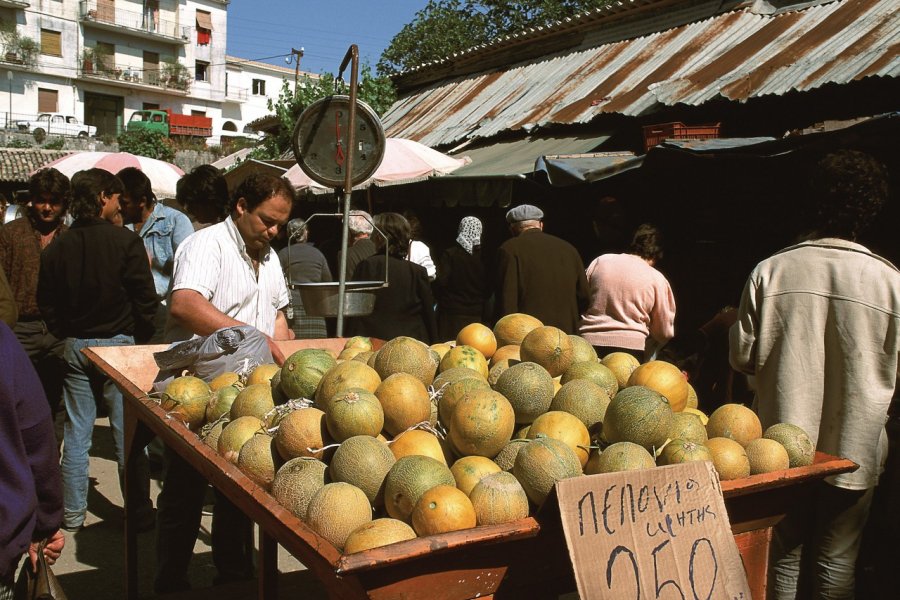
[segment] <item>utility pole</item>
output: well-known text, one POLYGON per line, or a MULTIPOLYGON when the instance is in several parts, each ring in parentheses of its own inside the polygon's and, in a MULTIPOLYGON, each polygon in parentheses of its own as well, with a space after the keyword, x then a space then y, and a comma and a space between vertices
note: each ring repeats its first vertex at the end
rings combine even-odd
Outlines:
POLYGON ((292 47, 291 52, 292 56, 295 61, 295 84, 294 91, 296 95, 296 93, 298 82, 299 77, 300 61, 304 55, 304 49, 302 46, 299 50, 292 47))

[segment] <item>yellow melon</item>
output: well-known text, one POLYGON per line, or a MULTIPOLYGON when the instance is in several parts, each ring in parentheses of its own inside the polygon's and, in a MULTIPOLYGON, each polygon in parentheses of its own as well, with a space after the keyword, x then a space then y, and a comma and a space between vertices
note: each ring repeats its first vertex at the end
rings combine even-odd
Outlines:
POLYGON ((384 546, 391 544, 416 538, 416 533, 409 525, 396 519, 388 518, 379 518, 360 526, 349 535, 345 543, 344 554, 350 554, 384 546))
POLYGON ((575 379, 563 385, 554 397, 550 405, 550 411, 564 411, 577 417, 592 434, 598 432, 611 399, 604 389, 588 379, 575 379))
POLYGON ((264 431, 259 431, 242 445, 238 456, 237 465, 240 470, 263 489, 269 490, 275 475, 276 469, 276 458, 277 452, 273 452, 273 437, 264 431))
POLYGON ((338 443, 355 436, 364 435, 375 437, 381 432, 384 422, 384 413, 378 398, 372 393, 366 390, 358 388, 353 388, 336 394, 324 408, 326 427, 331 435, 338 443))
POLYGON ((739 404, 731 403, 722 405, 712 413, 706 426, 709 437, 723 437, 735 440, 745 447, 749 442, 762 436, 762 429, 760 421, 756 414, 749 408, 739 404))
POLYGON ((267 363, 258 366, 252 370, 247 379, 246 385, 263 384, 268 384, 274 375, 282 369, 279 366, 273 363, 267 363))
POLYGON ((251 415, 247 415, 230 421, 223 429, 217 441, 217 450, 220 455, 233 464, 237 464, 238 457, 242 446, 257 433, 265 431, 263 422, 258 418, 251 415))
POLYGON ((456 340, 456 345, 460 346, 464 345, 469 346, 479 351, 486 359, 490 359, 497 349, 497 340, 492 330, 488 327, 480 323, 471 323, 459 330, 456 340))
POLYGON ((700 420, 704 427, 707 425, 709 418, 705 413, 696 408, 687 407, 681 412, 685 414, 690 414, 695 416, 700 420))
POLYGON ((515 425, 515 413, 509 402, 503 395, 491 390, 476 390, 466 395, 456 406, 449 423, 448 441, 459 456, 476 455, 491 458, 497 455, 510 439, 515 425))
POLYGON ((344 349, 360 349, 364 351, 369 351, 373 350, 373 346, 371 338, 363 336, 354 336, 347 339, 344 346, 344 349))
POLYGON ((750 466, 750 474, 753 475, 783 470, 790 468, 790 458, 786 449, 777 441, 765 438, 758 438, 749 442, 745 448, 750 466))
POLYGON ((432 344, 429 348, 437 353, 440 358, 443 358, 449 350, 451 350, 454 344, 444 343, 438 343, 436 344, 432 344))
POLYGON ((437 371, 438 364, 434 359, 428 346, 421 342, 412 338, 404 336, 400 336, 388 341, 380 348, 374 356, 374 368, 383 380, 395 373, 404 372, 417 377, 426 386, 431 385, 437 371))
POLYGON ((520 345, 527 334, 532 330, 543 325, 541 321, 534 317, 523 313, 511 313, 498 320, 493 329, 493 331, 497 340, 498 346, 513 345, 520 345))
POLYGON ((451 467, 451 472, 454 476, 457 487, 468 496, 478 482, 485 476, 492 473, 500 472, 502 469, 493 461, 485 457, 477 456, 466 456, 455 461, 451 467))
POLYGON ((545 368, 552 377, 560 376, 572 365, 573 351, 572 343, 567 334, 558 328, 550 326, 541 326, 529 332, 521 343, 520 354, 523 361, 534 362, 545 368))
POLYGON ((695 388, 688 382, 688 394, 686 402, 686 409, 689 408, 697 409, 699 401, 696 392, 695 388))
POLYGON ((471 491, 469 496, 476 514, 477 525, 492 525, 506 523, 525 518, 529 513, 529 502, 528 497, 518 480, 510 473, 504 471, 487 475, 480 480, 471 491))
POLYGON ((409 523, 414 508, 423 494, 437 485, 455 486, 455 480, 449 468, 445 465, 432 458, 418 455, 410 455, 397 460, 388 473, 385 480, 385 507, 389 516, 409 523))
POLYGON ((708 448, 702 443, 681 439, 672 439, 662 450, 657 460, 657 464, 662 466, 666 465, 679 464, 694 461, 705 461, 712 460, 712 455, 708 448))
POLYGON ((432 432, 416 429, 412 429, 403 432, 397 436, 389 443, 389 448, 397 460, 406 456, 416 455, 427 456, 447 465, 449 452, 441 441, 432 432))
POLYGON ((438 414, 440 422, 446 427, 448 427, 457 404, 467 395, 477 390, 489 390, 490 386, 487 382, 479 377, 463 379, 452 383, 444 387, 439 399, 438 406, 438 414))
POLYGON ((214 392, 222 388, 229 386, 233 386, 237 384, 242 386, 239 375, 235 372, 228 371, 220 374, 214 378, 209 383, 209 389, 214 392))
POLYGON ((310 500, 307 510, 307 523, 311 529, 341 550, 350 534, 360 526, 372 520, 372 508, 363 491, 350 484, 341 482, 327 483, 310 500))
POLYGON ((182 421, 192 430, 197 431, 205 420, 207 405, 212 395, 210 388, 204 380, 191 376, 182 376, 176 378, 165 387, 159 406, 173 418, 182 421))
POLYGON ((419 536, 435 535, 475 527, 477 523, 474 507, 466 494, 454 486, 446 485, 438 485, 423 493, 417 502, 411 515, 411 520, 413 528, 419 536))
POLYGON ((515 459, 519 451, 523 446, 523 445, 531 441, 524 437, 517 439, 513 439, 494 457, 493 461, 504 471, 511 471, 513 467, 515 459))
POLYGON ((325 372, 319 382, 315 392, 315 400, 316 406, 323 409, 328 400, 340 392, 353 388, 359 388, 374 392, 381 383, 381 379, 375 370, 362 362, 350 360, 336 365, 325 372))
POLYGON ((274 406, 274 402, 270 385, 266 383, 247 385, 233 400, 229 413, 232 421, 242 416, 254 416, 262 420, 267 419, 274 406))
POLYGON ((489 365, 491 367, 504 360, 513 359, 517 361, 521 360, 520 353, 520 345, 509 344, 498 348, 492 356, 489 365))
POLYGON ((672 410, 679 413, 685 408, 688 396, 688 382, 681 370, 673 364, 659 360, 653 360, 641 365, 634 370, 628 381, 628 386, 644 386, 654 390, 666 397, 672 410))
POLYGON ((480 351, 471 346, 465 345, 458 345, 448 351, 440 361, 440 371, 446 370, 457 367, 463 367, 471 369, 480 374, 483 378, 487 378, 489 370, 486 358, 480 351))
POLYGON ((709 450, 716 470, 721 480, 732 480, 750 476, 750 464, 744 447, 732 439, 721 437, 712 437, 705 444, 709 450))
POLYGON ((396 435, 421 422, 429 422, 431 415, 432 404, 427 388, 417 377, 404 373, 395 373, 384 380, 375 391, 375 395, 380 402, 384 413, 384 430, 391 435, 396 435))
POLYGON ((690 413, 683 412, 674 414, 671 428, 668 437, 672 439, 680 439, 693 442, 700 444, 704 443, 708 438, 708 433, 702 422, 698 416, 690 413))
POLYGON ((612 371, 616 377, 619 388, 627 387, 629 378, 635 369, 640 365, 640 361, 632 355, 626 352, 614 352, 606 355, 601 359, 601 363, 612 371))
POLYGON ((569 413, 561 411, 550 411, 538 417, 531 425, 528 432, 528 439, 535 439, 546 437, 557 439, 567 444, 577 456, 582 467, 587 463, 590 447, 590 435, 586 426, 575 416, 569 413))
POLYGON ((325 447, 335 442, 327 430, 324 411, 311 407, 293 410, 282 418, 274 435, 275 446, 282 459, 287 460, 299 457, 325 458, 325 447))
POLYGON ((599 362, 599 359, 593 347, 589 342, 579 335, 574 335, 570 334, 569 337, 572 343, 573 351, 573 357, 572 362, 574 363, 587 361, 588 362, 599 362))

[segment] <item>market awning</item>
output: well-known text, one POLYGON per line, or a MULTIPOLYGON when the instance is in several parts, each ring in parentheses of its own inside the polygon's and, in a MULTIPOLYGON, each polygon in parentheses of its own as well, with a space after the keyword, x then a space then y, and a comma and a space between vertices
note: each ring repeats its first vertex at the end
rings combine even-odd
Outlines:
POLYGON ((502 178, 519 177, 534 172, 535 162, 539 157, 546 155, 573 154, 583 154, 596 148, 609 138, 610 134, 582 134, 584 135, 555 137, 545 136, 536 136, 518 140, 502 141, 479 148, 466 147, 454 156, 468 156, 473 162, 457 170, 444 179, 473 178, 502 178))
POLYGON ((211 17, 211 13, 197 9, 196 14, 196 27, 209 31, 213 30, 211 17))
POLYGON ((607 152, 571 155, 549 155, 539 157, 534 166, 534 172, 545 174, 550 185, 557 186, 563 186, 594 182, 616 175, 622 172, 640 167, 643 163, 644 156, 636 156, 631 152, 607 152))

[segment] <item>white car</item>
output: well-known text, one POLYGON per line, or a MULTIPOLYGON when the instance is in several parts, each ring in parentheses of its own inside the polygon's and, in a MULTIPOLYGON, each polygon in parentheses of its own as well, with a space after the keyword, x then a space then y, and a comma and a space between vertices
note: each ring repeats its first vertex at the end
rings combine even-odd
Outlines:
POLYGON ((31 133, 39 143, 49 135, 58 135, 85 138, 94 137, 97 131, 96 127, 80 123, 76 117, 55 113, 41 113, 36 120, 16 122, 18 130, 23 133, 31 133))

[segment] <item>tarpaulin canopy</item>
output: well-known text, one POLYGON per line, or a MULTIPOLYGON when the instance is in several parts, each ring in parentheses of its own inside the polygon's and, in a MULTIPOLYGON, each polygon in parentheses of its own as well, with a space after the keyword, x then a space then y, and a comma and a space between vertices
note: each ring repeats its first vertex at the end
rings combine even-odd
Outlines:
POLYGON ((610 152, 608 153, 595 153, 576 155, 555 155, 541 156, 535 161, 534 172, 545 174, 549 183, 554 186, 563 186, 598 181, 618 174, 622 172, 640 167, 643 163, 644 156, 636 156, 631 152, 610 152))

